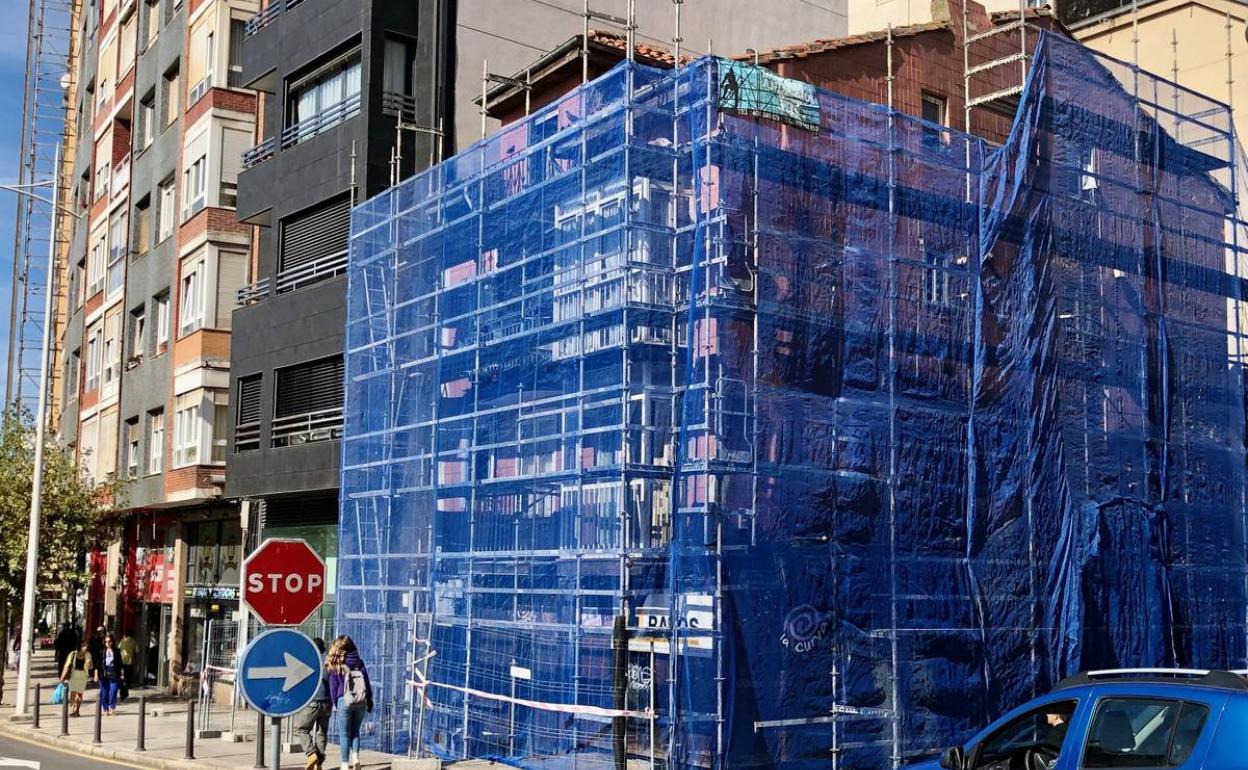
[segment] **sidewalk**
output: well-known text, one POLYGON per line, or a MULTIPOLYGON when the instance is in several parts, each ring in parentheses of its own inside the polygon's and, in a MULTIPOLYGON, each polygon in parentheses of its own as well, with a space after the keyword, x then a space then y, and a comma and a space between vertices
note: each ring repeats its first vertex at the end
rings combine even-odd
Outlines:
MULTIPOLYGON (((188 701, 169 696, 152 688, 132 689, 129 698, 119 706, 117 716, 102 718, 102 743, 92 743, 98 690, 88 689, 85 695, 80 717, 69 719, 69 736, 60 737, 62 706, 51 706, 51 696, 56 683, 53 651, 40 651, 35 654, 31 683, 42 683, 40 716, 41 728, 37 730, 28 722, 12 722, 16 688, 16 672, 11 669, 4 671, 3 703, 0 707, 0 733, 74 752, 113 760, 140 767, 200 770, 207 768, 250 769, 255 767, 255 712, 247 711, 241 720, 248 733, 246 742, 230 742, 220 738, 195 738, 193 760, 184 759, 188 701), (136 752, 139 695, 148 695, 148 715, 146 721, 146 752, 136 752)), ((365 751, 360 758, 366 770, 384 770, 401 757, 365 751)), ((282 768, 304 768, 304 754, 296 752, 283 754, 282 768)), ((337 745, 330 744, 325 766, 332 769, 339 766, 337 745)), ((265 742, 266 763, 272 750, 265 742)))

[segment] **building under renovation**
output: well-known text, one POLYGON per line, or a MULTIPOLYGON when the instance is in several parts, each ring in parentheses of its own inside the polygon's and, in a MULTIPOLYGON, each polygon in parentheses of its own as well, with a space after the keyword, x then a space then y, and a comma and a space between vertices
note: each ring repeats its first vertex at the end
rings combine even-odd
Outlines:
POLYGON ((670 72, 626 62, 500 132, 355 208, 351 221, 338 625, 360 643, 378 694, 368 740, 380 748, 453 757, 496 757, 524 767, 895 767, 946 747, 1074 670, 1107 666, 1248 664, 1243 355, 1244 232, 1236 207, 1242 169, 1227 106, 1047 34, 1029 46, 1026 83, 998 100, 1014 121, 1001 146, 880 104, 857 101, 748 63, 705 57, 670 72))

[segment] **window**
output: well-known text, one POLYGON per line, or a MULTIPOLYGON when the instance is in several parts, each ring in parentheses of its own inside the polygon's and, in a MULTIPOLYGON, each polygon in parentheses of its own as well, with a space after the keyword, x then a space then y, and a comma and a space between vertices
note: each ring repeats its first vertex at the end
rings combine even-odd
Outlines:
MULTIPOLYGON (((948 119, 947 98, 927 93, 923 93, 921 97, 921 116, 923 120, 941 126, 948 126, 948 119)), ((923 142, 929 146, 941 146, 949 144, 952 140, 952 136, 947 132, 927 126, 923 126, 923 142)))
POLYGON ((156 332, 156 354, 158 355, 166 351, 169 340, 170 319, 169 294, 165 292, 153 298, 153 310, 156 332))
POLYGON ((242 452, 259 448, 259 428, 261 417, 262 391, 262 374, 256 374, 238 379, 236 423, 235 430, 235 452, 242 452))
POLYGON ((238 177, 242 169, 242 154, 251 147, 252 139, 250 132, 226 127, 221 131, 220 184, 218 206, 234 208, 237 204, 238 177))
POLYGON ((94 200, 99 200, 108 194, 109 184, 111 162, 110 148, 111 140, 111 132, 97 143, 95 151, 95 161, 94 200))
POLYGON ((1078 701, 1058 701, 1030 711, 1012 720, 985 738, 976 749, 971 767, 979 770, 1007 764, 1011 767, 1022 766, 1022 756, 1029 750, 1036 750, 1048 759, 1056 758, 1062 746, 1078 701))
POLYGON ((204 291, 205 267, 202 255, 191 257, 183 261, 181 274, 179 302, 179 335, 184 336, 204 327, 204 291))
POLYGON ((180 111, 180 81, 178 65, 176 64, 164 74, 161 85, 162 89, 161 100, 163 108, 163 122, 162 127, 166 128, 176 120, 180 111))
POLYGON ((128 363, 138 363, 146 353, 147 349, 146 330, 146 316, 144 306, 140 306, 131 310, 129 316, 129 327, 127 337, 129 341, 128 363))
POLYGON ((87 270, 87 278, 88 282, 87 297, 93 296, 104 288, 105 270, 105 246, 106 234, 102 232, 93 239, 88 255, 87 270))
POLYGON ((359 49, 339 57, 310 75, 298 80, 289 87, 286 130, 283 134, 283 146, 303 141, 356 115, 359 111, 360 82, 361 70, 359 49))
POLYGON ((102 334, 98 324, 94 329, 89 331, 87 337, 87 363, 86 390, 93 391, 98 389, 101 369, 101 360, 102 334))
POLYGON ((218 251, 215 329, 228 329, 232 328, 232 316, 238 290, 247 284, 248 268, 248 258, 245 252, 218 251))
POLYGON ((130 71, 135 64, 136 50, 137 14, 130 14, 120 27, 118 53, 118 69, 119 77, 130 71))
POLYGON ((143 46, 145 50, 156 38, 158 34, 161 20, 160 6, 160 0, 144 0, 142 11, 143 46))
POLYGON ((153 144, 157 131, 156 108, 156 100, 155 89, 152 89, 140 99, 137 118, 138 144, 137 150, 141 151, 153 144))
POLYGON ((1157 768, 1179 765, 1186 761, 1208 717, 1209 708, 1201 704, 1149 698, 1109 698, 1099 703, 1090 728, 1082 764, 1082 768, 1157 768))
POLYGON ((85 260, 79 261, 75 267, 71 281, 72 281, 70 289, 75 305, 75 310, 81 309, 85 303, 86 277, 86 265, 85 260))
POLYGON ((226 451, 229 435, 229 416, 228 395, 224 392, 214 392, 212 395, 213 413, 210 463, 226 463, 226 451))
POLYGON ((164 439, 164 409, 157 409, 148 413, 148 474, 156 474, 161 472, 163 455, 164 439))
POLYGON ((137 416, 126 420, 125 425, 125 465, 127 478, 133 479, 139 476, 140 455, 139 420, 137 416))
POLYGON ((120 373, 121 351, 121 315, 119 311, 111 313, 105 318, 103 344, 103 360, 102 385, 107 386, 113 384, 119 379, 120 373))
POLYGON ((276 376, 274 415, 272 430, 272 446, 287 446, 334 439, 341 436, 343 393, 343 361, 340 355, 278 370, 276 376))
POLYGON ((205 95, 214 84, 213 76, 216 43, 215 34, 209 25, 215 22, 215 17, 206 16, 200 18, 192 27, 190 31, 187 66, 187 81, 190 87, 188 98, 188 105, 192 105, 205 95))
POLYGON ((76 349, 71 352, 66 361, 66 369, 64 375, 64 387, 66 395, 71 398, 78 394, 80 374, 81 358, 80 349, 76 349))
POLYGON ((410 120, 414 120, 415 66, 415 43, 409 40, 387 37, 385 41, 383 83, 383 112, 410 120))
POLYGON ((923 93, 922 96, 922 119, 931 123, 943 126, 947 126, 947 101, 944 97, 923 93))
POLYGON ((246 21, 240 19, 231 19, 229 29, 228 74, 227 85, 232 88, 239 88, 243 87, 242 47, 245 36, 246 21))
POLYGON ((199 449, 201 434, 200 395, 199 391, 177 397, 174 430, 174 467, 181 467, 196 464, 199 460, 199 449))
POLYGON ((923 238, 918 238, 918 248, 925 264, 924 279, 924 300, 928 305, 944 308, 952 307, 952 299, 955 273, 951 269, 950 255, 937 246, 929 246, 923 238))
POLYGON ((333 264, 343 264, 339 258, 344 259, 347 251, 350 227, 349 197, 343 194, 280 221, 279 272, 299 271, 303 278, 299 283, 290 285, 287 290, 330 277, 341 271, 341 267, 334 268, 333 264))
POLYGON ((207 165, 207 156, 201 156, 184 169, 183 176, 183 204, 182 219, 186 220, 204 208, 206 203, 207 165))
POLYGON ((107 272, 107 293, 110 297, 114 296, 124 288, 125 270, 125 256, 127 252, 128 224, 128 215, 123 211, 113 217, 110 224, 109 258, 107 272))
POLYGON ((173 178, 168 178, 160 183, 158 193, 158 226, 156 242, 162 242, 173 235, 175 221, 175 195, 174 182, 173 178))
POLYGON ((152 237, 151 204, 151 195, 144 197, 135 204, 134 227, 132 238, 134 245, 134 257, 140 257, 146 254, 150 249, 152 237))

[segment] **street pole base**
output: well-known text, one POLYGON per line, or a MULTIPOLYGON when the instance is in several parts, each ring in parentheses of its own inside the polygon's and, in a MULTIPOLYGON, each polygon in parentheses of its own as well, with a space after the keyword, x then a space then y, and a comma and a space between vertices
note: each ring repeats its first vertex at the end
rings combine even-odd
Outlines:
POLYGON ((31 714, 27 713, 28 714, 13 714, 9 715, 8 720, 11 723, 29 723, 33 721, 33 718, 31 714))

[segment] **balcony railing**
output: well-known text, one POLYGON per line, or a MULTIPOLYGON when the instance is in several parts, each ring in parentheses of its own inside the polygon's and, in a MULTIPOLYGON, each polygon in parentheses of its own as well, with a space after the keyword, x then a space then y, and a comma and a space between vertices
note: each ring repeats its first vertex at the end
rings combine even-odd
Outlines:
POLYGON ((272 423, 271 446, 276 447, 285 447, 332 440, 341 438, 343 426, 343 409, 339 408, 324 410, 274 419, 272 423))
POLYGON ((243 169, 249 169, 274 156, 276 145, 276 137, 271 137, 254 146, 244 151, 242 155, 242 165, 243 169))
POLYGON ((299 267, 278 272, 276 282, 276 293, 290 292, 307 285, 318 282, 345 272, 348 259, 348 253, 346 249, 318 259, 299 267))
POLYGON ((242 168, 248 168, 260 165, 273 156, 273 151, 277 150, 277 141, 276 137, 271 136, 264 141, 249 150, 243 150, 242 155, 242 168))
POLYGON ((240 287, 236 292, 236 302, 238 306, 246 306, 260 301, 267 298, 271 295, 270 286, 270 282, 268 278, 262 278, 254 283, 246 286, 240 287))
POLYGON ((361 96, 357 93, 317 114, 291 125, 284 129, 281 135, 281 145, 283 149, 306 140, 343 122, 358 115, 360 111, 361 96))
POLYGON ((382 93, 382 112, 387 115, 394 116, 405 122, 414 122, 416 113, 416 97, 396 92, 387 91, 382 93))
POLYGON ((256 450, 260 448, 260 422, 256 421, 243 424, 237 425, 235 429, 235 443, 234 450, 236 453, 245 451, 256 450))
POLYGON ((249 37, 255 34, 271 23, 283 12, 285 3, 281 0, 273 0, 268 5, 246 21, 244 31, 245 37, 249 37))

